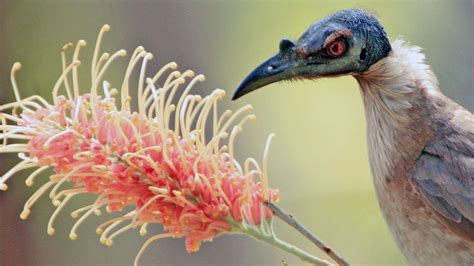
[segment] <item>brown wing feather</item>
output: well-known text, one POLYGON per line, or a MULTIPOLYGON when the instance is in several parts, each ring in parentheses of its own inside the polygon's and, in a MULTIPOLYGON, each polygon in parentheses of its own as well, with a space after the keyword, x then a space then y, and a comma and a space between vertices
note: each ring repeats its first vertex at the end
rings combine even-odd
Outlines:
POLYGON ((454 231, 474 240, 474 118, 472 114, 458 106, 457 110, 452 113, 451 119, 441 120, 435 122, 440 123, 434 139, 425 147, 411 172, 412 182, 422 193, 427 202, 437 213, 447 226, 454 231))

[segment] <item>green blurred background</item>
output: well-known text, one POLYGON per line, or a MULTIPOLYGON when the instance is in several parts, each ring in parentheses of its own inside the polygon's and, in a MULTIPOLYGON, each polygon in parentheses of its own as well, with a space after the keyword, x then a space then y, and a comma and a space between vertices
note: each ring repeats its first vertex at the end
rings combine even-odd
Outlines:
MULTIPOLYGON (((85 38, 89 44, 83 52, 82 81, 87 84, 91 54, 98 29, 105 23, 112 25, 112 32, 107 35, 102 47, 108 52, 124 47, 130 52, 139 44, 155 55, 151 68, 156 68, 170 61, 177 61, 183 71, 188 68, 207 75, 207 81, 197 87, 196 92, 206 94, 215 88, 223 88, 229 93, 220 107, 235 109, 249 102, 256 108, 257 122, 248 125, 237 141, 238 157, 242 159, 248 156, 261 158, 266 137, 271 132, 277 133, 269 161, 271 186, 281 190, 281 205, 353 264, 390 265, 406 264, 394 244, 377 206, 367 159, 364 113, 357 85, 352 77, 307 82, 274 84, 247 96, 236 102, 230 102, 230 94, 251 69, 277 51, 279 40, 286 37, 296 39, 314 21, 342 8, 361 7, 371 10, 378 15, 392 40, 401 35, 412 43, 423 47, 445 93, 469 109, 474 111, 472 1, 244 1, 54 1, 18 1, 0 0, 0 104, 14 100, 9 79, 10 66, 17 60, 24 65, 17 78, 23 95, 39 94, 50 100, 51 89, 60 72, 59 49, 67 42, 85 38)), ((21 221, 18 216, 26 199, 36 189, 23 186, 27 171, 12 178, 8 193, 0 193, 0 265, 107 265, 130 265, 144 240, 133 230, 118 238, 112 248, 101 245, 94 231, 100 219, 94 218, 81 227, 78 241, 68 240, 69 229, 73 222, 66 210, 58 219, 57 232, 53 238, 46 235, 46 226, 53 209, 47 196, 40 201, 27 221, 21 221)), ((302 264, 295 257, 243 236, 225 236, 204 244, 198 253, 186 254, 182 239, 158 241, 149 248, 142 260, 145 264, 179 265, 281 265, 283 260, 292 265, 302 264)), ((280 237, 315 254, 322 255, 311 244, 285 225, 278 223, 277 228, 280 237)), ((126 64, 123 60, 107 78, 117 86, 126 64)), ((17 161, 13 156, 0 155, 0 173, 4 172, 17 161)))

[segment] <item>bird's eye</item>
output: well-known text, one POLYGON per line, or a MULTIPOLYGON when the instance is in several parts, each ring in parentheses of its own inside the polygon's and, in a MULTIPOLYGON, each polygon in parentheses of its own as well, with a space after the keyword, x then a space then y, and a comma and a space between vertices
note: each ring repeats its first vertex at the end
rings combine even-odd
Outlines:
POLYGON ((342 56, 345 52, 347 47, 345 42, 342 40, 337 40, 339 41, 335 41, 328 45, 326 49, 327 49, 327 54, 335 58, 342 56))

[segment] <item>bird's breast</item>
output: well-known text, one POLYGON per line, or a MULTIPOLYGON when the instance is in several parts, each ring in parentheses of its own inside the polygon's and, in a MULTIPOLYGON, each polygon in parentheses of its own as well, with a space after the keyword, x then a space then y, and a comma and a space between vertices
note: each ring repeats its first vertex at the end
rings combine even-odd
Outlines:
POLYGON ((367 139, 369 158, 375 188, 380 208, 394 238, 409 262, 414 265, 465 265, 466 261, 472 261, 472 254, 474 254, 474 247, 448 230, 436 219, 432 208, 426 205, 422 195, 411 183, 409 174, 426 142, 431 136, 431 132, 421 119, 421 114, 411 109, 409 119, 397 117, 396 114, 384 113, 385 109, 376 103, 371 105, 366 103, 367 139))
POLYGON ((374 175, 375 185, 378 201, 385 220, 398 246, 407 259, 410 265, 467 265, 473 261, 474 245, 454 234, 438 221, 432 209, 421 200, 422 195, 410 183, 408 177, 397 179, 388 180, 382 185, 378 184, 377 179, 374 175))

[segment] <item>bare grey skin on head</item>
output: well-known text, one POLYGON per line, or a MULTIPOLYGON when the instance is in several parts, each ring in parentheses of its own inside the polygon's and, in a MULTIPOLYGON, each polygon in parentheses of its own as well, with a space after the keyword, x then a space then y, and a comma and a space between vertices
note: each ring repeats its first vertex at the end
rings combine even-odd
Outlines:
POLYGON ((474 115, 442 94, 435 75, 424 61, 425 57, 418 47, 410 46, 400 39, 390 43, 382 26, 371 13, 359 9, 350 9, 337 12, 315 23, 295 42, 285 39, 280 42, 278 53, 260 65, 245 78, 235 92, 233 100, 264 86, 281 80, 308 79, 352 75, 358 81, 364 105, 367 124, 367 138, 370 164, 380 208, 389 227, 401 251, 411 265, 474 265, 474 115))

